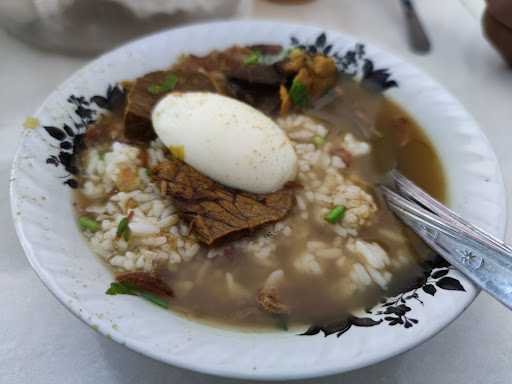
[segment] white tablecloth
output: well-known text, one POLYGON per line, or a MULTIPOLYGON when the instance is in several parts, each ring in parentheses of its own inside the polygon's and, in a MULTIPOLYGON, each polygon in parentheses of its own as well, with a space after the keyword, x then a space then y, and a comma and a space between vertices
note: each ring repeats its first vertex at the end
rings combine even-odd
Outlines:
MULTIPOLYGON (((0 254, 0 382, 12 384, 41 383, 123 383, 230 383, 235 381, 215 378, 167 366, 137 354, 94 332, 69 313, 46 289, 32 271, 17 241, 9 213, 8 184, 10 163, 19 137, 21 122, 32 113, 50 91, 86 61, 39 52, 14 40, 0 31, 0 172, 2 187, 0 191, 1 232, 0 254)), ((429 56, 417 56, 408 51, 403 31, 404 24, 397 0, 319 0, 299 6, 282 6, 260 0, 255 0, 252 17, 283 19, 319 25, 348 32, 397 54, 428 72, 455 94, 475 117, 489 138, 500 160, 509 190, 512 183, 512 74, 482 37, 479 22, 456 0, 418 0, 417 5, 433 40, 434 50, 429 56)), ((413 383, 490 384, 511 382, 512 352, 512 314, 485 294, 481 294, 474 304, 455 322, 436 337, 412 351, 369 368, 338 376, 311 381, 317 383, 413 383)), ((507 237, 512 243, 512 231, 507 237)))

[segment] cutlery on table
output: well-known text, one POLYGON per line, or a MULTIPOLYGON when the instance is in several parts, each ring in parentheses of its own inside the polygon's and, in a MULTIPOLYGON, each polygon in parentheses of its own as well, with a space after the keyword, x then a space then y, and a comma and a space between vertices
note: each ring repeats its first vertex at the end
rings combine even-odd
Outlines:
POLYGON ((404 11, 405 17, 407 24, 408 36, 409 44, 412 50, 418 53, 426 53, 430 52, 431 48, 431 43, 426 32, 424 27, 417 13, 412 0, 401 0, 402 7, 404 11))

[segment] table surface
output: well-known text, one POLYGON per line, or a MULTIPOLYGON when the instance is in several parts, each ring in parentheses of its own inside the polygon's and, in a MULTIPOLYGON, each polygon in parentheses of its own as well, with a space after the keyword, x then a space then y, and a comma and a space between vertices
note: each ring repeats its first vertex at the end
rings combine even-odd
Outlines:
MULTIPOLYGON (((20 134, 21 124, 56 86, 87 61, 41 52, 24 45, 0 31, 0 127, 2 139, 0 143, 0 176, 3 181, 0 191, 0 211, 4 219, 0 226, 4 238, 0 242, 0 318, 0 383, 124 383, 233 383, 237 381, 211 377, 168 366, 135 353, 94 332, 73 316, 48 292, 31 269, 18 243, 10 217, 8 186, 10 165, 20 134)), ((284 6, 260 0, 255 0, 250 17, 280 19, 320 25, 327 29, 338 29, 358 36, 361 40, 376 44, 416 65, 446 86, 474 116, 490 140, 499 158, 509 192, 512 185, 512 136, 508 131, 512 118, 512 71, 506 67, 482 36, 479 21, 460 2, 441 0, 417 0, 417 7, 431 35, 434 51, 427 56, 417 56, 408 51, 404 34, 403 20, 397 1, 367 0, 320 0, 295 6, 284 6)), ((337 376, 303 382, 328 383, 465 383, 510 383, 512 361, 512 314, 485 294, 481 294, 474 303, 460 318, 438 335, 412 351, 368 368, 337 376)), ((507 240, 512 242, 512 230, 507 233, 507 240)))

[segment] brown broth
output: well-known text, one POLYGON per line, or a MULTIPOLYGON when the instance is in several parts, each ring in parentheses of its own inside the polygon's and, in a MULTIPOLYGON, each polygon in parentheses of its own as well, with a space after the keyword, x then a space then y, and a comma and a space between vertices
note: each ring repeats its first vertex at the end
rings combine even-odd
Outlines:
MULTIPOLYGON (((395 167, 442 202, 445 198, 445 179, 439 159, 430 141, 412 117, 395 103, 353 82, 343 81, 344 97, 319 111, 308 113, 330 126, 330 132, 326 140, 337 143, 343 133, 352 132, 358 139, 368 141, 372 147, 372 152, 369 156, 358 158, 344 173, 369 189, 380 207, 371 226, 360 230, 359 237, 366 240, 379 242, 389 254, 404 253, 415 262, 406 267, 393 269, 393 278, 385 294, 375 286, 360 294, 344 295, 343 289, 333 295, 333 283, 350 272, 341 268, 324 268, 324 274, 322 278, 290 273, 279 297, 295 310, 287 320, 290 326, 315 324, 340 320, 353 310, 374 305, 384 295, 393 295, 408 287, 421 273, 420 263, 430 255, 426 247, 393 216, 379 198, 373 186, 385 176, 386 172, 395 167), (400 244, 383 236, 381 228, 388 228, 396 233, 404 234, 409 241, 404 244, 400 244)), ((226 287, 226 272, 232 273, 236 282, 244 286, 254 298, 266 277, 278 267, 264 267, 255 263, 243 254, 237 254, 232 257, 217 256, 213 259, 206 259, 204 250, 191 261, 180 265, 174 270, 163 269, 162 276, 169 281, 177 296, 169 302, 172 310, 189 318, 214 324, 218 326, 233 326, 252 330, 276 328, 280 320, 259 309, 255 300, 240 301, 229 299, 226 287), (185 294, 181 294, 184 286, 195 284, 185 294)), ((281 239, 276 252, 279 262, 278 268, 293 272, 294 257, 303 251, 308 238, 331 240, 335 235, 326 232, 322 227, 300 219, 296 208, 290 218, 294 232, 293 236, 281 239)), ((79 195, 77 199, 78 210, 89 202, 79 195)))
MULTIPOLYGON (((338 133, 334 128, 328 140, 337 140, 339 133, 351 132, 362 138, 354 120, 352 110, 354 103, 366 113, 374 116, 375 133, 370 140, 372 147, 372 155, 358 159, 349 170, 353 175, 367 183, 373 184, 383 178, 386 172, 396 166, 402 172, 435 197, 441 201, 445 199, 445 179, 439 159, 431 143, 416 122, 398 105, 355 84, 344 83, 345 96, 343 100, 321 112, 322 120, 330 122, 332 127, 342 127, 338 133), (408 138, 407 143, 400 142, 405 134, 408 138), (352 102, 347 105, 344 100, 349 98, 352 102), (397 125, 402 131, 397 133, 397 125), (335 109, 334 113, 328 110, 335 109)), ((300 314, 293 318, 290 325, 319 323, 342 318, 353 306, 361 308, 375 304, 382 294, 378 289, 371 290, 353 302, 349 299, 338 303, 317 292, 329 289, 329 285, 340 273, 336 270, 327 270, 323 282, 304 276, 298 276, 283 290, 283 300, 297 309, 300 314)), ((253 306, 237 309, 227 303, 220 302, 214 298, 225 293, 215 288, 223 284, 223 275, 212 279, 212 291, 194 290, 186 297, 186 301, 178 300, 173 303, 174 308, 188 317, 231 326, 266 327, 277 325, 276 321, 253 306)), ((389 226, 405 234, 410 241, 409 250, 419 264, 428 254, 428 250, 416 236, 405 229, 381 202, 377 220, 372 226, 361 231, 359 236, 368 240, 379 241, 388 252, 393 252, 393 244, 385 240, 377 233, 376 229, 389 226)), ((231 260, 221 259, 210 262, 220 270, 228 270, 248 285, 260 284, 265 278, 269 271, 252 269, 242 260, 231 260)), ((389 288, 388 294, 398 293, 413 282, 422 271, 417 264, 401 272, 402 276, 395 276, 389 288)), ((292 254, 301 250, 283 244, 281 252, 292 254)), ((192 274, 197 268, 190 264, 190 272, 184 274, 192 274)), ((323 235, 316 232, 315 239, 323 235)), ((291 263, 293 258, 288 258, 287 263, 291 263)))

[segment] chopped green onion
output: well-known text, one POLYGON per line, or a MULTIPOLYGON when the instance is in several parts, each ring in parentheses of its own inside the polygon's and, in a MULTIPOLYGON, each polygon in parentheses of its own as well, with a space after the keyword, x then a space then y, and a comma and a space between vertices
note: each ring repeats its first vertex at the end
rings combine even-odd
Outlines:
POLYGON ((262 53, 261 52, 257 50, 253 50, 246 58, 244 61, 244 64, 249 65, 254 65, 259 63, 262 57, 262 53))
POLYGON ((326 141, 324 137, 317 135, 316 134, 313 138, 313 141, 316 147, 318 148, 322 147, 325 143, 326 141))
POLYGON ((178 80, 176 75, 172 74, 171 74, 167 76, 163 84, 162 85, 165 89, 163 90, 168 91, 169 91, 173 89, 176 85, 178 80))
POLYGON ((152 84, 147 87, 148 92, 154 95, 157 95, 163 93, 172 91, 176 85, 178 80, 176 75, 172 74, 169 74, 161 84, 152 84))
POLYGON ((162 93, 161 86, 156 84, 151 84, 153 85, 148 86, 147 91, 148 89, 148 92, 154 95, 156 95, 162 93))
POLYGON ((148 168, 147 169, 146 167, 145 172, 148 177, 151 177, 151 170, 148 168))
POLYGON ((297 106, 302 107, 306 106, 309 101, 309 96, 308 91, 305 85, 298 80, 294 79, 291 86, 289 91, 289 95, 293 104, 297 106))
POLYGON ((123 283, 116 282, 112 282, 110 286, 105 293, 108 295, 116 295, 121 294, 136 295, 130 287, 123 283))
POLYGON ((168 308, 168 304, 166 300, 150 292, 145 291, 137 288, 129 284, 124 283, 120 282, 112 282, 110 286, 105 293, 108 295, 118 295, 122 294, 138 296, 143 298, 154 304, 166 309, 168 308))
POLYGON ((117 229, 116 235, 118 238, 122 237, 127 241, 128 241, 131 233, 129 226, 129 221, 128 217, 124 217, 119 223, 117 229))
POLYGON ((346 207, 341 205, 339 205, 334 208, 325 216, 325 220, 333 225, 344 217, 346 211, 346 207))
POLYGON ((168 308, 168 304, 167 301, 156 295, 152 293, 144 291, 136 291, 137 296, 139 296, 149 301, 154 304, 166 309, 168 308))
POLYGON ((99 223, 93 219, 90 218, 85 216, 83 216, 79 218, 79 225, 82 230, 88 230, 92 232, 97 232, 100 228, 100 223, 99 223))

